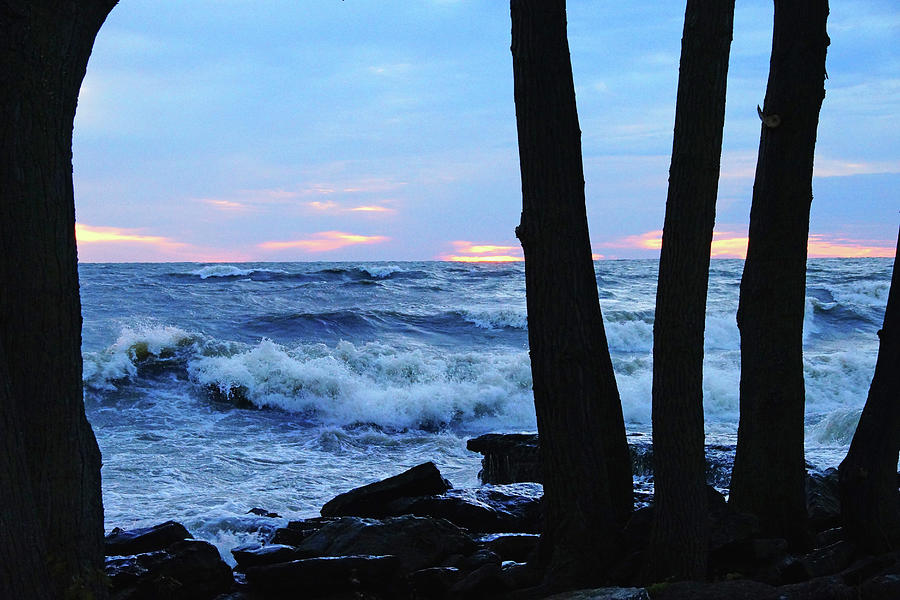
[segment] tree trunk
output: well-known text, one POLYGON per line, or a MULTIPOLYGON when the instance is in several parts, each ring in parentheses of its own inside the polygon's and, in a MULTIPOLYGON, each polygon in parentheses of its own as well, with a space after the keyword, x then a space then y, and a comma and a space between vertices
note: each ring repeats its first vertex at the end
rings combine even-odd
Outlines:
POLYGON ((672 157, 658 281, 654 330, 653 374, 654 518, 650 549, 649 579, 659 581, 672 578, 700 579, 706 576, 707 542, 707 502, 705 482, 704 424, 702 382, 704 332, 711 242, 714 224, 725 111, 726 84, 734 14, 734 0, 688 0, 683 34, 672 157))
POLYGON ((878 357, 867 400, 847 456, 839 468, 842 516, 845 530, 850 538, 869 551, 875 553, 900 549, 900 495, 898 491, 897 466, 900 455, 900 277, 897 262, 900 257, 900 237, 898 247, 894 262, 892 280, 882 329, 878 332, 880 343, 878 357))
POLYGON ((740 426, 732 480, 731 503, 738 509, 756 514, 766 535, 781 537, 801 546, 806 540, 804 433, 804 390, 802 346, 809 213, 812 197, 812 169, 819 113, 824 96, 825 58, 829 41, 826 31, 828 0, 776 0, 772 54, 765 103, 761 115, 763 122, 750 217, 749 244, 741 285, 737 320, 741 336, 740 426))
POLYGON ((561 0, 511 0, 512 47, 523 203, 521 222, 516 231, 524 249, 530 351, 545 493, 545 526, 541 548, 548 565, 547 582, 564 586, 596 580, 616 554, 621 524, 632 509, 632 477, 620 401, 601 316, 586 217, 580 135, 566 30, 565 2, 561 0))
MULTIPOLYGON (((106 597, 106 589, 102 579, 103 533, 99 450, 84 413, 81 380, 81 320, 75 239, 71 150, 73 122, 79 89, 96 34, 115 1, 37 1, 11 0, 0 5, 0 245, 0 342, 4 351, 0 373, 4 375, 2 438, 21 442, 12 456, 4 457, 4 463, 25 467, 19 474, 22 493, 10 499, 9 514, 35 515, 21 526, 36 529, 32 545, 25 548, 0 544, 0 561, 5 569, 3 583, 34 581, 30 566, 38 565, 53 598, 106 597)), ((2 594, 6 597, 41 597, 40 589, 29 595, 2 594)))

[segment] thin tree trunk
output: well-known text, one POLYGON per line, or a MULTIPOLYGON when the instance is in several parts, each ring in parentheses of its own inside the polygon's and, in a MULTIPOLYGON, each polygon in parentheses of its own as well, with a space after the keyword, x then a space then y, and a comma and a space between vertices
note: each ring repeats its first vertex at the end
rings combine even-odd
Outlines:
POLYGON ((654 519, 649 560, 650 580, 700 579, 706 576, 707 542, 707 500, 705 486, 704 428, 702 382, 704 332, 711 242, 713 232, 723 132, 728 65, 733 28, 734 0, 687 0, 683 34, 672 157, 658 280, 654 333, 653 372, 654 519))
POLYGON ((622 413, 600 309, 587 225, 581 146, 566 28, 564 0, 511 0, 512 48, 523 202, 522 220, 516 231, 524 249, 530 350, 544 481, 545 525, 541 548, 549 564, 547 582, 564 586, 602 579, 604 567, 616 557, 621 523, 632 510, 632 479, 622 413))
POLYGON ((812 169, 819 113, 824 96, 825 58, 829 41, 826 31, 828 0, 776 0, 772 54, 765 103, 761 113, 763 122, 750 218, 749 245, 741 285, 737 320, 741 337, 740 421, 730 500, 737 509, 757 514, 766 535, 782 537, 802 546, 806 539, 804 435, 804 390, 802 346, 809 213, 812 197, 812 169))
MULTIPOLYGON (((0 546, 0 562, 15 571, 9 577, 26 581, 34 575, 21 572, 25 565, 41 563, 54 598, 107 596, 102 574, 103 517, 100 490, 100 453, 84 412, 81 381, 81 320, 75 239, 71 151, 73 122, 78 94, 96 34, 115 2, 108 0, 88 2, 12 0, 0 6, 0 286, 0 341, 5 351, 1 372, 9 376, 3 410, 16 419, 2 421, 4 439, 15 427, 21 443, 15 460, 23 460, 30 482, 19 482, 30 492, 39 531, 29 557, 6 554, 15 550, 5 543, 0 546)), ((27 502, 27 494, 15 501, 27 502)))
POLYGON ((882 329, 878 333, 880 340, 879 351, 874 375, 866 403, 848 453, 839 470, 842 513, 844 528, 848 536, 870 552, 884 552, 900 548, 900 495, 898 491, 897 466, 900 455, 900 274, 897 262, 900 257, 900 237, 894 262, 891 285, 882 329))

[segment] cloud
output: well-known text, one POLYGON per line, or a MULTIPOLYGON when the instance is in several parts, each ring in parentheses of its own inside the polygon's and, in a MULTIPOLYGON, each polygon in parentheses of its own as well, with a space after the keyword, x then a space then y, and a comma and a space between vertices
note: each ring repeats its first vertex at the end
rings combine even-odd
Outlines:
POLYGON ((255 209, 254 208, 244 203, 230 200, 209 198, 207 199, 200 199, 200 201, 218 210, 229 212, 243 212, 255 209))
POLYGON ((479 263, 496 262, 520 262, 524 260, 520 246, 512 245, 478 244, 467 241, 454 241, 450 243, 455 247, 455 254, 444 254, 438 257, 438 260, 457 262, 479 263))
POLYGON ((146 244, 166 248, 173 248, 186 245, 166 237, 146 235, 139 233, 140 230, 111 227, 98 227, 77 223, 75 227, 77 244, 115 243, 146 244))
POLYGON ((339 249, 350 245, 383 243, 389 241, 390 237, 375 235, 371 236, 347 233, 338 231, 327 231, 313 234, 309 238, 287 241, 270 241, 259 244, 260 248, 267 250, 301 249, 310 252, 324 252, 339 249))
MULTIPOLYGON (((876 240, 859 240, 846 238, 833 234, 810 234, 808 242, 808 258, 849 258, 872 257, 894 257, 895 247, 891 242, 876 240)), ((714 258, 746 258, 748 236, 730 231, 714 231, 710 254, 714 258)), ((662 230, 654 230, 641 234, 624 237, 601 245, 606 247, 645 250, 660 250, 662 243, 662 230)))

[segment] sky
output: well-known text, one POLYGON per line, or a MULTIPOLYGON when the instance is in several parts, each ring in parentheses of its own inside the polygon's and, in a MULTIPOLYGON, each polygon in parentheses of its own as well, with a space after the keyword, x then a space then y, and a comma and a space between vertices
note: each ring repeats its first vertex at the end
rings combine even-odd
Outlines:
MULTIPOLYGON (((265 0, 121 0, 98 35, 79 99, 74 132, 74 174, 79 255, 82 262, 394 261, 405 260, 521 260, 522 252, 514 234, 521 210, 508 3, 502 0, 265 0)), ((652 258, 658 256, 670 159, 684 2, 638 0, 622 3, 569 0, 569 36, 583 144, 587 209, 593 250, 597 258, 652 258)), ((831 3, 826 90, 819 126, 810 230, 809 256, 894 256, 900 215, 900 13, 895 0, 846 0, 831 3)), ((773 14, 772 0, 738 0, 729 72, 724 144, 713 257, 741 257, 745 248, 760 128, 757 107, 765 97, 773 14)))

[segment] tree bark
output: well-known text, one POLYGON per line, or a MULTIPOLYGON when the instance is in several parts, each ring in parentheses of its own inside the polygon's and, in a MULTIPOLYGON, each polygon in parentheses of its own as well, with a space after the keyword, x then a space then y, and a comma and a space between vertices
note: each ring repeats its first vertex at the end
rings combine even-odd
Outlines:
MULTIPOLYGON (((0 372, 4 377, 2 438, 19 442, 15 451, 4 458, 24 480, 2 484, 20 485, 23 493, 10 498, 9 515, 34 513, 21 527, 35 529, 30 547, 0 544, 0 561, 5 568, 3 585, 30 585, 36 575, 27 570, 35 565, 54 598, 107 597, 103 577, 103 522, 100 483, 100 453, 85 415, 82 395, 81 320, 75 239, 71 149, 73 124, 78 94, 95 37, 115 1, 37 1, 9 0, 0 5, 0 199, 0 342, 4 350, 0 372)), ((41 597, 42 592, 35 588, 34 595, 2 594, 6 597, 41 597)))
POLYGON ((842 517, 844 528, 850 538, 872 553, 886 552, 900 548, 900 493, 898 489, 897 466, 900 455, 900 277, 897 261, 900 256, 900 237, 898 247, 894 262, 891 285, 882 329, 878 333, 880 340, 878 357, 867 400, 847 456, 839 468, 842 517))
POLYGON ((516 231, 524 249, 530 352, 544 481, 545 525, 541 548, 548 565, 547 581, 550 585, 569 586, 596 580, 615 557, 622 523, 633 508, 632 479, 622 412, 600 310, 586 217, 580 134, 566 30, 565 2, 561 0, 511 0, 512 48, 523 204, 521 222, 516 231))
POLYGON ((705 473, 703 398, 703 350, 709 266, 722 145, 728 65, 733 30, 734 0, 688 0, 685 14, 672 156, 658 280, 654 333, 652 408, 654 459, 654 519, 650 545, 649 574, 650 580, 701 579, 706 575, 707 545, 707 504, 705 473))
POLYGON ((802 346, 809 213, 812 197, 812 169, 819 113, 824 96, 825 58, 829 41, 826 31, 828 0, 776 0, 772 54, 765 102, 761 114, 763 121, 750 218, 749 244, 741 285, 737 320, 741 338, 740 422, 730 501, 738 509, 756 514, 766 535, 788 538, 791 543, 802 545, 806 539, 804 435, 804 390, 802 346))

